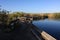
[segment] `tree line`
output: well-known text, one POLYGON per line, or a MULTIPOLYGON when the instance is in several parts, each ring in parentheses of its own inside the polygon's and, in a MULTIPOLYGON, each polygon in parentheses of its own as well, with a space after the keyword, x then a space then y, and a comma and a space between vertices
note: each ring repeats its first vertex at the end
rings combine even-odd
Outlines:
MULTIPOLYGON (((29 16, 34 17, 39 17, 40 19, 41 15, 39 14, 32 14, 21 12, 17 12, 9 13, 9 11, 4 10, 0 10, 0 22, 7 23, 7 24, 12 20, 15 18, 15 19, 19 17, 29 16)), ((60 13, 54 13, 53 16, 55 18, 60 19, 60 13)), ((44 14, 43 17, 46 17, 50 14, 44 14)))

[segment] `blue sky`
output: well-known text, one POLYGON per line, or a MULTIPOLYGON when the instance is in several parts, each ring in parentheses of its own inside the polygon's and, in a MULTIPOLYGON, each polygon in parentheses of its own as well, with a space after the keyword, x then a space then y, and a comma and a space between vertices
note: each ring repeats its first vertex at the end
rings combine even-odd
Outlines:
POLYGON ((0 5, 2 5, 1 9, 2 8, 3 10, 3 8, 10 11, 20 11, 33 13, 44 13, 48 12, 46 13, 51 12, 60 12, 60 0, 0 0, 0 5))

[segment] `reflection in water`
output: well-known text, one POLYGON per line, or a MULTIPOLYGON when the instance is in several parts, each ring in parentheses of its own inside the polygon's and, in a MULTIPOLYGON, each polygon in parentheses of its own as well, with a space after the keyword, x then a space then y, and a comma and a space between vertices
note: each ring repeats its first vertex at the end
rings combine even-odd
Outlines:
POLYGON ((39 28, 40 28, 48 33, 57 39, 60 40, 60 21, 54 20, 49 20, 47 19, 45 20, 33 21, 33 24, 37 26, 39 28))

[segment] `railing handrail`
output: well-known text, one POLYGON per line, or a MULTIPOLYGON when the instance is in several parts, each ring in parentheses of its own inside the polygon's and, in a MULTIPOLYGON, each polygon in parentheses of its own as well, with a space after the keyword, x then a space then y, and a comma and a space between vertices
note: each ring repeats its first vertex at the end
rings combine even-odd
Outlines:
MULTIPOLYGON (((56 39, 44 31, 42 30, 38 30, 40 29, 35 26, 36 25, 31 24, 33 25, 32 29, 34 30, 31 31, 36 30, 38 32, 39 32, 43 39, 48 40, 56 40, 56 39)), ((33 31, 33 33, 34 33, 34 32, 33 31)))

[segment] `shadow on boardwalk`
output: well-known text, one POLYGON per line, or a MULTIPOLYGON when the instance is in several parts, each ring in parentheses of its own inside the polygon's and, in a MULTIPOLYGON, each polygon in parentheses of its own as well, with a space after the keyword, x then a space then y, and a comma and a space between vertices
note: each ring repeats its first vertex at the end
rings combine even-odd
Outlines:
POLYGON ((9 26, 2 24, 0 24, 0 40, 37 40, 37 38, 32 34, 31 30, 31 26, 27 23, 23 23, 18 20, 13 20, 15 21, 11 21, 9 25, 9 26))

